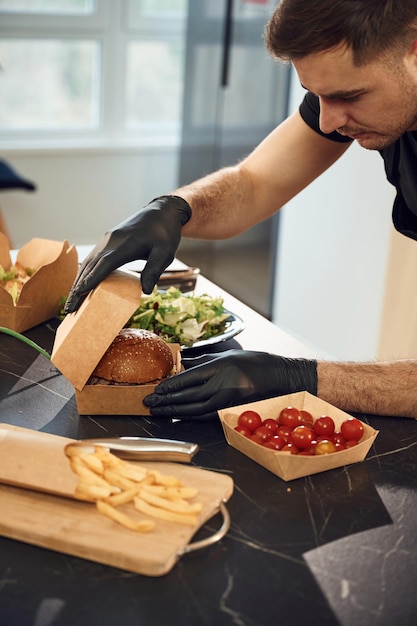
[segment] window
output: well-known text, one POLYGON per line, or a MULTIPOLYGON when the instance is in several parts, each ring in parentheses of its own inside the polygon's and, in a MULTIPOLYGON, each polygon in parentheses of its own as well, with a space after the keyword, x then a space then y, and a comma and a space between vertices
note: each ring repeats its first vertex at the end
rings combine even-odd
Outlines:
POLYGON ((151 143, 179 139, 181 124, 187 0, 0 0, 0 139, 10 144, 25 140, 81 141, 151 143))

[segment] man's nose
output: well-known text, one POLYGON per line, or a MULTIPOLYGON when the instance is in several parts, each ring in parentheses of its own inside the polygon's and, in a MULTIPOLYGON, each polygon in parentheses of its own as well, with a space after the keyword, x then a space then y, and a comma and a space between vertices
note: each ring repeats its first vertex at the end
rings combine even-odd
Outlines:
POLYGON ((343 103, 334 101, 327 101, 320 97, 320 112, 319 123, 320 129, 323 133, 328 134, 336 130, 341 128, 347 124, 348 118, 343 103))

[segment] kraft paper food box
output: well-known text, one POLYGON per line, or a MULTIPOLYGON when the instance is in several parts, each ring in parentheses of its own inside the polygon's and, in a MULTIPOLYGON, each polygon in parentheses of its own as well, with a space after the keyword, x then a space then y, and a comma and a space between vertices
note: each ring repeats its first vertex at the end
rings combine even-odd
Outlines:
POLYGON ((302 456, 285 452, 272 450, 252 441, 247 437, 234 430, 240 414, 246 410, 252 410, 258 412, 263 419, 270 418, 276 419, 283 408, 290 406, 309 411, 316 418, 322 415, 328 415, 333 418, 337 430, 342 422, 352 416, 309 393, 304 391, 225 409, 218 411, 226 439, 230 445, 238 450, 285 481, 290 481, 295 479, 351 464, 361 462, 365 458, 379 432, 363 422, 364 433, 359 443, 351 448, 329 454, 313 456, 302 456))
MULTIPOLYGON (((143 403, 143 398, 154 390, 156 384, 126 385, 102 384, 88 384, 91 374, 114 338, 126 324, 139 305, 142 292, 140 278, 137 273, 126 270, 117 270, 111 274, 88 295, 77 312, 67 315, 57 329, 51 360, 57 368, 74 386, 77 409, 81 415, 149 415, 149 409, 143 403)), ((168 344, 174 355, 174 373, 181 369, 180 345, 176 344, 168 344)))
MULTIPOLYGON (((78 268, 78 256, 76 248, 65 241, 57 241, 38 238, 34 238, 18 251, 15 263, 19 262, 23 267, 35 271, 23 286, 19 296, 15 304, 12 295, 4 286, 0 284, 0 325, 17 332, 21 333, 58 315, 64 299, 68 294, 77 274, 78 268)), ((13 264, 10 254, 8 240, 4 234, 0 232, 0 264, 5 271, 9 270, 13 264)))

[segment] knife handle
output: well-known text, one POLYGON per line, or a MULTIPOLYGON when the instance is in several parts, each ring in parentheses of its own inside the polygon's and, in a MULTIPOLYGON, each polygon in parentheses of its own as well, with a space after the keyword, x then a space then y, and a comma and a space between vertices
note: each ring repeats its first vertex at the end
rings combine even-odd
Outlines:
POLYGON ((108 448, 116 455, 122 458, 130 460, 167 461, 189 463, 192 459, 199 449, 198 444, 175 440, 163 439, 147 437, 118 437, 114 438, 108 438, 86 439, 78 441, 78 445, 96 445, 108 448))

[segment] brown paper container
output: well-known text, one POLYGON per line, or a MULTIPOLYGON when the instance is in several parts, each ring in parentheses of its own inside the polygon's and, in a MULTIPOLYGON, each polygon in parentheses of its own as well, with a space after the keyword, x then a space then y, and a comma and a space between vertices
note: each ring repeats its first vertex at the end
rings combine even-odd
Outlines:
POLYGON ((234 430, 240 414, 245 410, 253 410, 258 412, 263 419, 270 418, 276 419, 283 408, 291 406, 309 411, 315 419, 324 414, 332 417, 338 430, 342 422, 352 416, 305 391, 221 410, 218 411, 226 438, 230 445, 284 480, 287 481, 362 461, 366 456, 378 433, 375 429, 364 423, 364 434, 359 444, 349 449, 325 455, 311 456, 294 455, 288 452, 274 451, 263 447, 234 430))
POLYGON ((75 489, 79 479, 72 471, 67 458, 64 453, 65 446, 74 441, 63 437, 4 424, 0 424, 0 482, 12 485, 63 496, 74 497, 75 489))
MULTIPOLYGON (((114 338, 127 322, 139 305, 142 290, 139 275, 133 272, 118 270, 110 275, 89 294, 77 312, 67 316, 57 329, 51 360, 60 371, 74 386, 78 412, 83 415, 149 415, 149 408, 143 404, 143 398, 154 390, 156 384, 133 385, 123 386, 113 385, 87 384, 96 366, 114 338)), ((180 346, 176 344, 168 344, 174 355, 175 371, 180 371, 180 346)))
MULTIPOLYGON (((37 238, 34 238, 18 251, 16 260, 26 267, 36 270, 35 274, 24 284, 19 298, 15 306, 12 297, 3 286, 0 286, 0 325, 18 332, 23 332, 54 317, 59 313, 63 298, 67 296, 74 281, 78 270, 78 257, 76 248, 65 241, 61 242, 37 238)), ((0 263, 6 271, 12 264, 7 238, 0 232, 0 263)))

